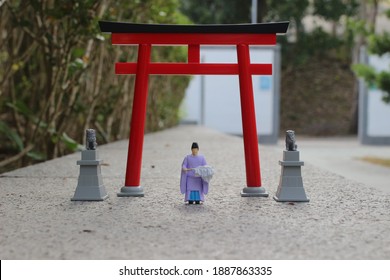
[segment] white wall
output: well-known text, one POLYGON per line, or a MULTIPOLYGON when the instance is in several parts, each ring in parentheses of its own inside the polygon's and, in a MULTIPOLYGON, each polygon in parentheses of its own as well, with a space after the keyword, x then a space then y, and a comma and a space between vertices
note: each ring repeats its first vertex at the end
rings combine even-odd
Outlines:
MULTIPOLYGON (((367 113, 367 135, 375 137, 380 136, 386 136, 390 137, 390 104, 383 102, 382 97, 384 93, 376 88, 374 87, 369 87, 367 95, 367 103, 368 108, 367 113)), ((369 65, 373 66, 377 71, 389 71, 390 63, 390 55, 381 56, 371 55, 368 58, 369 65)))
MULTIPOLYGON (((362 144, 377 145, 390 145, 390 104, 384 103, 382 97, 384 93, 373 86, 367 85, 361 77, 359 80, 359 120, 358 135, 359 139, 362 144)), ((360 51, 360 62, 374 67, 378 71, 389 70, 390 62, 390 55, 385 55, 380 57, 376 55, 369 55, 368 56, 364 46, 360 51)))
MULTIPOLYGON (((235 134, 242 134, 239 82, 237 75, 208 75, 204 77, 204 125, 223 132, 235 134)), ((275 100, 274 99, 274 81, 275 69, 273 76, 252 76, 256 113, 257 131, 259 135, 268 135, 276 133, 274 127, 275 100)), ((186 92, 186 95, 182 105, 182 110, 184 113, 183 121, 201 123, 201 76, 194 76, 186 92)), ((209 63, 213 62, 228 63, 237 63, 237 55, 235 47, 201 47, 201 56, 202 62, 209 63)), ((251 63, 275 63, 275 48, 250 47, 251 63)))

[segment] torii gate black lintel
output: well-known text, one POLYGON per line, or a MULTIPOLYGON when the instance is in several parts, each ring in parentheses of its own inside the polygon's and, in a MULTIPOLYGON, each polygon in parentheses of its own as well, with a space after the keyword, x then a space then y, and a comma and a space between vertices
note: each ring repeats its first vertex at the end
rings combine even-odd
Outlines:
POLYGON ((289 25, 289 21, 267 23, 245 24, 201 24, 203 25, 195 24, 191 25, 157 24, 130 23, 124 22, 99 21, 100 30, 104 33, 188 33, 193 33, 208 34, 212 33, 221 34, 231 34, 235 33, 246 34, 282 34, 286 33, 289 25))

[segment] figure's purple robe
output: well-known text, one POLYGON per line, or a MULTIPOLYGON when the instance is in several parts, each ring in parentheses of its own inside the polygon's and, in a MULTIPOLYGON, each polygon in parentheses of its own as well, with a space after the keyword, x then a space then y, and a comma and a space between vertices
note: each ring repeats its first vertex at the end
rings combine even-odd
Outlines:
MULTIPOLYGON (((180 187, 181 193, 185 195, 185 201, 188 201, 190 196, 191 191, 199 191, 201 201, 204 201, 204 194, 208 194, 208 188, 209 184, 200 177, 195 176, 194 170, 186 171, 182 170, 181 174, 180 187)), ((182 168, 195 168, 201 166, 207 165, 206 161, 203 155, 192 156, 192 154, 185 157, 183 161, 182 168)))

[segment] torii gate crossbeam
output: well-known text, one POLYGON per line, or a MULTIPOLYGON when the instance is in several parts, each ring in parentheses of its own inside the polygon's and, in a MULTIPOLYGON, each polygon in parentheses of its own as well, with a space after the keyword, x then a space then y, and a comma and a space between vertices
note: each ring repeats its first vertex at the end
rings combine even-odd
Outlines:
POLYGON ((101 32, 111 33, 112 45, 138 45, 138 57, 136 63, 115 63, 115 74, 136 74, 127 163, 125 185, 117 196, 144 196, 143 189, 140 184, 141 167, 148 91, 148 81, 149 75, 191 75, 195 74, 206 75, 239 75, 239 80, 245 160, 247 187, 241 192, 241 196, 269 196, 261 182, 260 165, 252 80, 252 75, 272 75, 272 64, 250 64, 249 45, 276 45, 276 33, 282 34, 287 32, 289 22, 251 24, 223 25, 174 25, 142 24, 99 21, 101 32), (150 62, 151 45, 188 45, 188 63, 166 63, 150 62), (235 45, 237 50, 237 64, 231 63, 200 63, 200 45, 235 45))

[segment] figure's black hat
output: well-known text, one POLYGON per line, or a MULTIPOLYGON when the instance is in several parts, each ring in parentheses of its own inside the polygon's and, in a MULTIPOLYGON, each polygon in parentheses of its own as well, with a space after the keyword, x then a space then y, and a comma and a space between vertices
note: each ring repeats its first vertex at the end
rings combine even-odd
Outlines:
POLYGON ((196 149, 194 148, 199 149, 198 143, 194 142, 193 141, 191 148, 192 149, 196 149))

